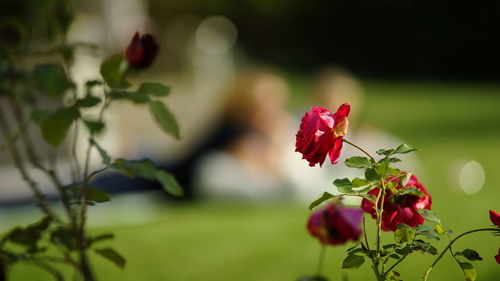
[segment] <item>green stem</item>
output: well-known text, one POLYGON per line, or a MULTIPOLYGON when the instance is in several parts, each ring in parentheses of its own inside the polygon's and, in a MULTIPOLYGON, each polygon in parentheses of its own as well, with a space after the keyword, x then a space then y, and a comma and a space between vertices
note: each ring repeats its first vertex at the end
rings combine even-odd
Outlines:
POLYGON ((433 268, 442 258, 448 249, 450 249, 453 244, 454 243, 460 238, 466 235, 477 232, 486 231, 499 231, 499 229, 497 228, 484 228, 480 229, 477 229, 465 232, 461 234, 452 240, 450 242, 447 246, 436 259, 427 270, 424 275, 423 280, 426 281, 430 273, 433 268))
POLYGON ((361 151, 368 156, 371 160, 375 161, 374 157, 371 156, 367 151, 353 143, 349 141, 344 138, 343 137, 343 142, 347 143, 361 151))
MULTIPOLYGON (((377 221, 377 258, 380 258, 380 233, 382 221, 383 210, 385 198, 385 193, 386 188, 385 183, 383 178, 380 180, 381 184, 381 189, 379 193, 379 196, 381 193, 380 200, 381 202, 377 209, 378 210, 377 221)), ((377 202, 378 204, 378 200, 377 198, 377 202)))
POLYGON ((384 277, 387 276, 388 273, 392 270, 400 263, 410 254, 408 253, 403 256, 403 257, 393 264, 390 268, 386 270, 383 274, 384 277))
POLYGON ((323 266, 325 257, 326 250, 326 246, 322 244, 321 247, 318 263, 317 268, 317 276, 321 276, 323 266))

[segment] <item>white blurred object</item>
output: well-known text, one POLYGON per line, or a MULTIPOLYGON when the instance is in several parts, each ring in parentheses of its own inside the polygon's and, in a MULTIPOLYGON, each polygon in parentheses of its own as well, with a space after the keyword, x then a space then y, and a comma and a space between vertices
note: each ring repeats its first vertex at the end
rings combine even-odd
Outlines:
POLYGON ((482 165, 477 161, 473 160, 466 163, 462 166, 458 175, 458 181, 460 187, 466 194, 471 195, 480 191, 484 184, 485 180, 485 171, 482 165))

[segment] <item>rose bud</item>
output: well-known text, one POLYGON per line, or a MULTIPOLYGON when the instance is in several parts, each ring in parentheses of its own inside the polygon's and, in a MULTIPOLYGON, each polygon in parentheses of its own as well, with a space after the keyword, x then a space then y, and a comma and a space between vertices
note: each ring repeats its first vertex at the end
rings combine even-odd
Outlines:
POLYGON ((500 214, 492 210, 489 210, 490 219, 493 224, 497 226, 500 226, 500 214))
POLYGON ((349 240, 358 241, 361 234, 361 224, 363 213, 361 209, 350 208, 328 204, 326 207, 318 210, 313 213, 310 218, 307 225, 308 231, 315 237, 319 239, 322 244, 327 245, 327 244, 332 245, 344 244, 349 240))
POLYGON ((153 36, 149 34, 145 34, 141 36, 136 32, 125 52, 125 57, 129 64, 134 68, 138 69, 142 69, 146 68, 151 65, 155 58, 158 52, 159 47, 155 40, 153 36))
POLYGON ((500 247, 498 250, 498 253, 495 257, 497 264, 500 264, 500 247))
MULTIPOLYGON (((397 185, 395 189, 401 189, 416 188, 426 195, 425 196, 421 196, 409 194, 394 194, 388 188, 386 191, 383 209, 381 229, 385 231, 395 231, 398 224, 405 224, 414 227, 424 223, 425 219, 416 211, 419 209, 431 209, 432 198, 422 184, 418 182, 417 176, 412 175, 406 186, 397 185)), ((361 206, 364 211, 372 215, 373 218, 376 218, 376 214, 373 202, 363 198, 361 206)), ((375 188, 367 193, 377 196, 379 192, 379 188, 375 188)), ((387 182, 398 182, 398 177, 394 177, 384 180, 387 182)))
POLYGON ((309 166, 314 166, 318 163, 322 166, 328 153, 332 164, 335 164, 340 155, 343 142, 343 136, 347 133, 348 127, 348 121, 347 117, 350 111, 350 105, 346 104, 342 104, 335 114, 326 109, 319 107, 312 107, 310 111, 305 113, 301 121, 300 128, 296 135, 296 152, 300 152, 303 156, 302 159, 306 159, 309 163, 309 166))

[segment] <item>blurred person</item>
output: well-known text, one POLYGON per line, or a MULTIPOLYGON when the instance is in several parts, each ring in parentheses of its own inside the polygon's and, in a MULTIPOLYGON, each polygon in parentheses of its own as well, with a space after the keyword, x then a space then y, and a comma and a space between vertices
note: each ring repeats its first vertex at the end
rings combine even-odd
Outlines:
MULTIPOLYGON (((333 112, 343 103, 351 104, 351 111, 349 115, 349 129, 345 138, 365 149, 373 156, 377 156, 375 151, 381 148, 393 148, 405 142, 393 135, 373 126, 360 118, 362 114, 365 95, 363 88, 358 79, 348 72, 339 68, 327 68, 320 72, 315 79, 312 89, 313 106, 321 106, 333 112)), ((346 167, 343 163, 346 159, 355 156, 365 156, 363 153, 348 144, 344 143, 338 164, 332 166, 327 160, 322 167, 308 167, 306 162, 297 151, 286 160, 288 175, 295 189, 295 193, 298 199, 310 201, 319 196, 325 191, 332 193, 338 193, 332 182, 338 178, 345 178, 364 177, 360 170, 346 167)), ((403 164, 395 166, 403 170, 407 168, 418 172, 422 170, 419 162, 414 155, 400 155, 404 160, 403 164)), ((304 109, 297 118, 294 132, 298 131, 301 116, 308 109, 304 109)), ((361 199, 351 197, 349 202, 354 204, 361 199)))
POLYGON ((288 142, 288 133, 291 128, 291 116, 286 109, 289 93, 289 89, 283 78, 271 70, 253 70, 241 74, 229 91, 229 97, 222 123, 224 128, 233 132, 233 138, 220 150, 211 153, 202 159, 198 166, 195 180, 200 190, 201 195, 211 198, 225 198, 253 200, 279 199, 285 197, 288 193, 288 186, 283 172, 282 159, 290 147, 283 144, 288 142))

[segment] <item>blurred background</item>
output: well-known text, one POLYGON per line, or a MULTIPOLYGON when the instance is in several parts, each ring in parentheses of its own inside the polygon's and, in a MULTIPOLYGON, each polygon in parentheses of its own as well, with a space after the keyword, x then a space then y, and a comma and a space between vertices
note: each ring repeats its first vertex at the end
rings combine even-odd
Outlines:
MULTIPOLYGON (((128 260, 127 268, 120 270, 99 257, 92 257, 100 280, 295 280, 300 276, 314 273, 320 246, 305 230, 309 202, 326 190, 335 194, 334 178, 359 176, 341 165, 310 168, 294 149, 295 136, 302 114, 312 106, 320 105, 334 111, 344 102, 351 103, 350 130, 346 138, 370 151, 406 143, 422 150, 406 158, 400 169, 412 169, 433 197, 433 210, 439 214, 444 224, 458 234, 470 229, 489 226, 488 209, 499 210, 500 186, 500 38, 497 34, 500 23, 500 2, 461 1, 453 3, 403 0, 377 1, 290 1, 106 0, 86 0, 76 3, 76 13, 68 32, 69 42, 88 42, 101 46, 98 51, 76 53, 72 68, 73 78, 80 87, 88 79, 99 79, 99 65, 104 57, 123 51, 136 31, 153 33, 161 46, 159 56, 152 68, 133 82, 156 81, 172 86, 172 92, 167 101, 181 127, 182 141, 175 141, 161 133, 146 110, 124 102, 112 107, 107 114, 108 127, 99 140, 112 156, 133 159, 149 159, 175 174, 185 190, 186 197, 178 201, 165 195, 157 183, 130 179, 117 174, 107 174, 97 179, 95 185, 113 194, 111 202, 91 207, 90 222, 93 231, 112 230, 117 236, 112 243, 128 260)), ((7 153, 0 153, 0 229, 4 231, 17 224, 34 221, 39 215, 30 198, 30 193, 9 161, 7 153)), ((499 280, 500 270, 493 258, 498 248, 498 240, 488 234, 477 234, 458 243, 457 248, 473 247, 485 260, 475 264, 479 280, 499 280)), ((37 13, 46 1, 24 0, 2 0, 0 14, 3 23, 15 16, 30 23, 42 45, 49 30, 37 13)), ((373 278, 368 263, 356 271, 340 270, 347 246, 328 249, 325 273, 332 280, 369 280, 373 278)), ((403 280, 419 280, 433 258, 416 255, 401 264, 403 280)), ((459 280, 463 278, 460 270, 449 255, 432 273, 431 280, 459 280)), ((12 280, 51 280, 36 268, 17 264, 11 271, 12 280)), ((341 160, 360 153, 345 146, 341 160)), ((94 157, 93 169, 100 168, 98 157, 94 157)), ((392 233, 386 233, 383 240, 392 241, 392 233)), ((374 224, 370 223, 368 233, 374 235, 374 224)), ((65 158, 57 163, 64 170, 65 158)), ((446 240, 437 244, 443 249, 446 240)))

